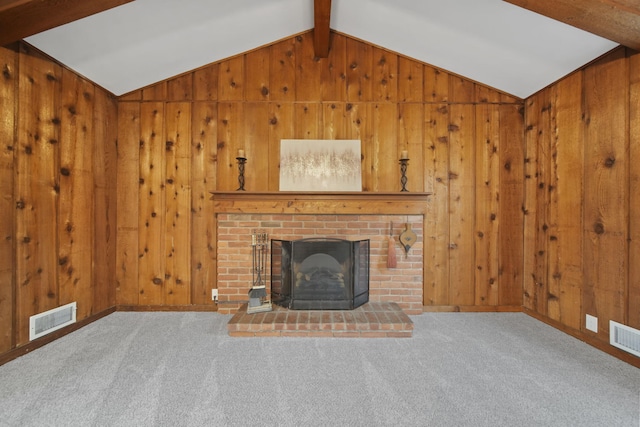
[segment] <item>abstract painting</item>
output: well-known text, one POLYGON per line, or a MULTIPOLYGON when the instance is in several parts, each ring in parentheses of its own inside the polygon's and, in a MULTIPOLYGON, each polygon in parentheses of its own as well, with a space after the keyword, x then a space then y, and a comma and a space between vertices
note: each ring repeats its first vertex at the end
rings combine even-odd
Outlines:
POLYGON ((314 140, 282 139, 280 149, 280 191, 320 191, 331 192, 362 191, 361 164, 361 142, 357 140, 314 140))

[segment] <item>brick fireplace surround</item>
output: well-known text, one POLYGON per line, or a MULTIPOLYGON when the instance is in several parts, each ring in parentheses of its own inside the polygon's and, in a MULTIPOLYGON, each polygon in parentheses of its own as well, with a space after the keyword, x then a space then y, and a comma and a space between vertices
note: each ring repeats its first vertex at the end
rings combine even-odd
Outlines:
MULTIPOLYGON (((218 312, 224 314, 235 314, 240 310, 244 310, 252 280, 251 265, 252 261, 251 236, 253 229, 262 229, 273 239, 294 240, 313 237, 337 238, 351 240, 370 239, 370 302, 377 306, 389 307, 384 303, 394 303, 406 314, 422 314, 424 273, 423 237, 428 194, 421 193, 276 193, 216 192, 212 196, 215 211, 217 251, 216 270, 219 305, 218 312), (417 236, 417 240, 407 254, 398 241, 398 234, 409 224, 417 236), (391 222, 394 234, 397 268, 387 268, 387 247, 391 222)), ((269 263, 266 274, 266 285, 269 290, 269 263)))

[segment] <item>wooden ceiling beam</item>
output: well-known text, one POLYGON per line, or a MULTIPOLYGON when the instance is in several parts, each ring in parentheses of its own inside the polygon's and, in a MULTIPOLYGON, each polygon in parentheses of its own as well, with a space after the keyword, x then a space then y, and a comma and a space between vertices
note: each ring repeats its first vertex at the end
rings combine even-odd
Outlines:
POLYGON ((0 2, 0 47, 41 32, 112 8, 134 0, 5 0, 0 2))
POLYGON ((330 26, 331 4, 331 0, 314 0, 314 52, 316 57, 320 58, 324 58, 328 57, 330 45, 330 26))
POLYGON ((513 4, 591 33, 605 38, 636 50, 640 50, 640 3, 636 0, 583 0, 579 1, 571 0, 503 0, 509 3, 513 4))

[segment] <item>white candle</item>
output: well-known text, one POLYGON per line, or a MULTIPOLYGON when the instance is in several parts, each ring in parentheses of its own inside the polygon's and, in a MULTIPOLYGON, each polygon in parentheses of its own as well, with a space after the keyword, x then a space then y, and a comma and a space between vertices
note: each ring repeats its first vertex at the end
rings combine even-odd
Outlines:
POLYGON ((408 151, 407 150, 403 150, 402 152, 401 150, 401 160, 409 159, 408 155, 408 151))
POLYGON ((237 153, 237 157, 243 158, 245 157, 245 153, 243 149, 238 149, 237 153))

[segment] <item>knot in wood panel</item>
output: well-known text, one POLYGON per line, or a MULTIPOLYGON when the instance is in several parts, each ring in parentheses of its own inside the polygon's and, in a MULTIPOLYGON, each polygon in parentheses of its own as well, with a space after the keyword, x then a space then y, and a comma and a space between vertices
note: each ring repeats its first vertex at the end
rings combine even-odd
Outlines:
POLYGON ((604 234, 605 230, 604 225, 600 222, 596 222, 594 225, 593 229, 596 234, 600 235, 604 234))
POLYGON ((614 165, 616 161, 616 159, 612 156, 611 156, 604 160, 604 166, 608 168, 612 168, 614 165))

